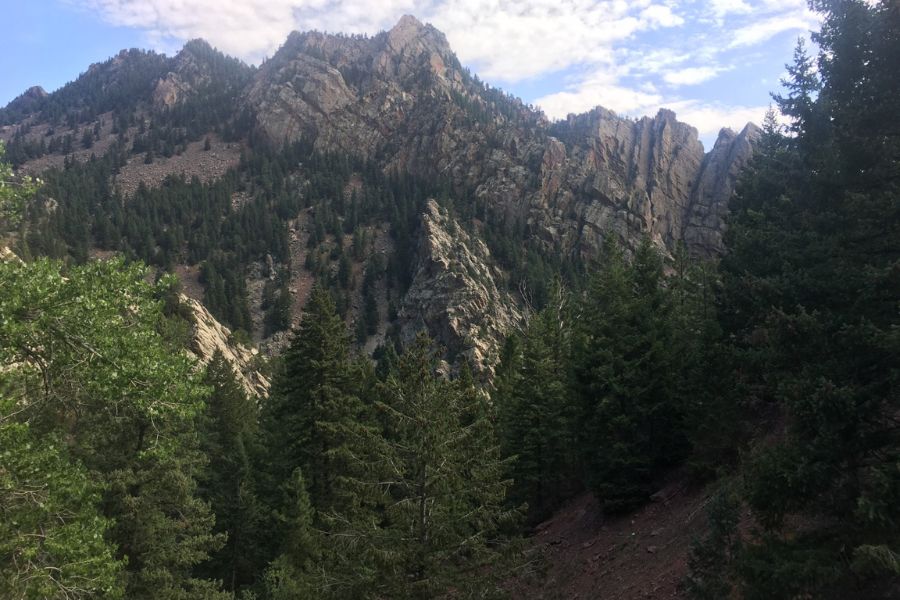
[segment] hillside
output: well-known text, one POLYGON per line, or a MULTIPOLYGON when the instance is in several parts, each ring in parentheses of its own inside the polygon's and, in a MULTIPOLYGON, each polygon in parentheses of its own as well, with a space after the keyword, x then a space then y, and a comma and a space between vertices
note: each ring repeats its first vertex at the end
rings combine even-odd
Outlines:
POLYGON ((900 5, 890 0, 822 0, 809 4, 821 24, 812 55, 801 38, 762 126, 722 132, 709 152, 671 111, 629 120, 600 107, 556 122, 463 69, 441 32, 408 16, 374 37, 295 32, 258 68, 226 56, 201 40, 189 41, 176 56, 125 50, 53 93, 31 87, 0 113, 0 267, 0 598, 203 600, 574 598, 720 600, 891 600, 900 597, 900 100, 900 5))
MULTIPOLYGON (((281 346, 277 332, 296 322, 312 280, 325 280, 338 292, 340 311, 370 351, 389 338, 408 337, 409 323, 423 323, 451 353, 471 355, 479 372, 497 362, 477 348, 496 345, 517 321, 506 319, 476 335, 460 335, 435 322, 434 302, 422 300, 441 273, 415 274, 416 265, 428 260, 426 199, 432 197, 453 213, 459 227, 452 228, 487 244, 476 256, 476 269, 490 274, 516 312, 545 301, 548 272, 594 257, 609 234, 633 250, 645 235, 668 254, 682 243, 696 256, 711 257, 721 253, 726 203, 759 130, 750 124, 739 134, 724 129, 712 150, 705 153, 695 131, 667 111, 634 122, 600 108, 553 124, 531 106, 484 84, 461 66, 442 33, 408 15, 390 30, 369 38, 294 32, 274 56, 256 69, 224 56, 199 39, 188 43, 174 58, 132 49, 91 67, 76 80, 51 94, 31 89, 0 111, 1 134, 11 160, 27 173, 61 168, 46 191, 53 214, 31 215, 45 239, 31 240, 36 252, 83 257, 93 249, 120 250, 181 274, 189 291, 232 327, 245 330, 273 351, 281 346), (209 188, 226 195, 212 212, 183 214, 185 202, 194 203, 209 188), (79 197, 85 190, 74 170, 93 180, 90 200, 79 197), (209 271, 226 272, 222 298, 209 271), (193 249, 199 218, 206 243, 193 249), (188 187, 167 183, 167 176, 184 177, 188 187), (125 213, 100 200, 99 196, 126 205, 125 213), (337 282, 342 260, 351 277, 337 282), (284 296, 273 315, 274 297, 284 296), (406 196, 398 212, 396 196, 406 196)), ((462 312, 454 329, 476 332, 479 316, 462 312)), ((472 288, 478 306, 495 302, 487 291, 472 288)))

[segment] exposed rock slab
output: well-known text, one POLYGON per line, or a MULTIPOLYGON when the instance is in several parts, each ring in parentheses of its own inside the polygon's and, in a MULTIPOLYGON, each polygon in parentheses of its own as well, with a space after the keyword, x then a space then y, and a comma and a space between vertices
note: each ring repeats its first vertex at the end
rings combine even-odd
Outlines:
POLYGON ((239 383, 249 394, 259 397, 267 396, 271 384, 269 380, 256 369, 255 364, 258 351, 247 348, 233 339, 230 330, 222 324, 199 302, 182 294, 179 300, 192 311, 194 324, 192 338, 191 352, 204 366, 210 362, 216 351, 220 351, 234 369, 239 383))
POLYGON ((426 330, 452 353, 464 356, 474 372, 491 376, 499 358, 500 347, 505 336, 522 321, 522 316, 516 307, 516 302, 497 286, 496 277, 501 274, 493 267, 488 248, 482 241, 469 235, 433 201, 429 200, 421 219, 416 270, 412 284, 404 299, 400 315, 401 331, 404 338, 410 341, 419 331, 426 330))

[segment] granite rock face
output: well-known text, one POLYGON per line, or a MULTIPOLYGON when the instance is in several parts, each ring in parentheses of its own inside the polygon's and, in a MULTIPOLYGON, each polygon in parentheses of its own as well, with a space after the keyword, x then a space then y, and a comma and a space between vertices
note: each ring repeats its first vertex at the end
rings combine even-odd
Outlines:
POLYGON ((516 303, 496 282, 503 274, 491 264, 490 253, 484 242, 470 235, 433 200, 429 200, 421 217, 416 267, 413 282, 406 295, 399 315, 402 335, 408 341, 420 331, 427 331, 453 355, 463 355, 475 373, 490 376, 498 360, 502 341, 511 330, 524 321, 516 303))
POLYGON ((749 158, 757 128, 749 124, 739 135, 724 129, 710 154, 705 153, 695 128, 678 121, 672 111, 662 110, 654 117, 631 121, 601 107, 552 125, 539 112, 480 83, 461 68, 444 35, 407 15, 391 30, 370 38, 335 36, 318 33, 294 33, 272 59, 260 68, 244 97, 245 106, 254 112, 258 129, 275 144, 310 137, 320 149, 358 153, 379 163, 385 170, 398 169, 423 177, 448 177, 469 187, 490 212, 527 222, 531 232, 562 251, 596 252, 604 235, 614 234, 629 248, 646 235, 668 252, 683 241, 693 253, 710 257, 720 252, 722 223, 737 174, 749 158))
MULTIPOLYGON (((216 121, 204 136, 213 145, 209 152, 189 143, 181 155, 149 165, 134 157, 118 177, 158 185, 166 174, 193 173, 183 162, 215 177, 237 162, 243 142, 281 144, 304 139, 320 150, 360 156, 385 173, 405 173, 431 183, 451 182, 453 191, 477 217, 460 224, 428 201, 421 220, 415 263, 407 266, 415 276, 405 297, 389 299, 401 308, 397 324, 407 340, 424 328, 454 355, 464 354, 475 370, 490 377, 503 335, 522 321, 521 302, 506 291, 505 278, 481 238, 482 224, 508 223, 516 242, 535 241, 550 255, 595 257, 606 236, 615 236, 628 251, 647 236, 663 251, 670 254, 682 243, 694 255, 713 258, 721 253, 728 201, 742 167, 749 161, 759 129, 750 123, 739 133, 723 129, 711 151, 705 152, 696 130, 667 110, 639 119, 624 118, 602 107, 552 123, 539 110, 487 85, 463 68, 441 32, 406 15, 390 30, 371 37, 293 32, 274 56, 255 69, 220 54, 200 39, 190 42, 173 58, 127 50, 84 74, 103 89, 132 72, 146 73, 133 100, 134 115, 151 120, 181 111, 191 115, 214 103, 216 121), (246 139, 223 144, 214 132, 237 123, 246 139)), ((230 336, 197 304, 198 354, 208 359, 230 336)), ((0 114, 0 122, 13 121, 46 102, 45 92, 33 88, 0 114)), ((246 351, 231 350, 246 388, 260 394, 268 383, 254 378, 246 351)), ((313 276, 298 267, 297 275, 307 290, 313 276)), ((0 127, 0 138, 10 139, 14 126, 0 127)), ((46 130, 46 124, 34 127, 35 136, 46 130)), ((293 260, 303 265, 303 250, 293 260)))
POLYGON ((217 76, 215 67, 212 63, 218 53, 207 42, 201 39, 190 40, 168 63, 168 72, 157 80, 152 90, 152 106, 157 110, 169 109, 184 102, 213 87, 227 87, 231 82, 221 81, 217 76))
POLYGON ((211 361, 216 351, 220 351, 233 368, 238 382, 248 394, 259 398, 268 396, 270 382, 254 365, 258 351, 244 346, 232 338, 230 330, 222 324, 197 300, 181 295, 180 302, 189 308, 192 314, 193 325, 190 351, 204 366, 211 361))

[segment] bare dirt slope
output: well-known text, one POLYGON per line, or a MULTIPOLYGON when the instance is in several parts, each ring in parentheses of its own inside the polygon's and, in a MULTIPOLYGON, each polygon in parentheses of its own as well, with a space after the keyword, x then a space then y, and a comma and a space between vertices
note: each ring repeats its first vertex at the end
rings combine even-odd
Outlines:
POLYGON ((679 584, 687 573, 687 558, 692 539, 702 536, 706 526, 705 507, 710 491, 703 489, 690 489, 684 483, 675 482, 654 495, 655 500, 634 513, 619 517, 605 518, 594 496, 588 492, 579 495, 562 508, 555 516, 538 527, 533 538, 534 547, 545 559, 541 574, 517 587, 514 596, 518 598, 541 599, 583 599, 616 600, 685 598, 679 584))

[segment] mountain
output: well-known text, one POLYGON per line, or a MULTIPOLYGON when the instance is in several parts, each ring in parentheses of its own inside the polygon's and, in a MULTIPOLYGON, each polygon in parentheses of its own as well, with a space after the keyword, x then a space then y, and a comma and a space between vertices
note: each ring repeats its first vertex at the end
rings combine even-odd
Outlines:
POLYGON ((123 251, 181 275, 189 291, 232 327, 245 330, 274 353, 285 344, 281 331, 297 321, 313 281, 332 286, 347 322, 357 325, 359 343, 371 351, 388 339, 403 340, 424 325, 448 350, 448 356, 466 355, 478 372, 491 373, 502 337, 541 303, 553 273, 578 273, 610 234, 632 251, 646 235, 669 255, 682 243, 694 255, 710 259, 720 254, 728 199, 760 130, 750 123, 739 133, 723 129, 711 151, 705 152, 696 130, 667 110, 635 121, 601 108, 552 123, 537 109, 484 83, 462 66, 440 31, 406 15, 390 30, 371 37, 293 32, 275 55, 256 69, 223 55, 201 40, 190 41, 174 58, 137 50, 123 51, 50 95, 34 87, 0 111, 0 136, 7 144, 9 158, 26 172, 49 172, 44 213, 33 217, 31 243, 35 251, 84 259, 96 249, 123 251), (223 197, 212 209, 209 196, 223 197), (93 181, 90 193, 79 182, 93 181))

